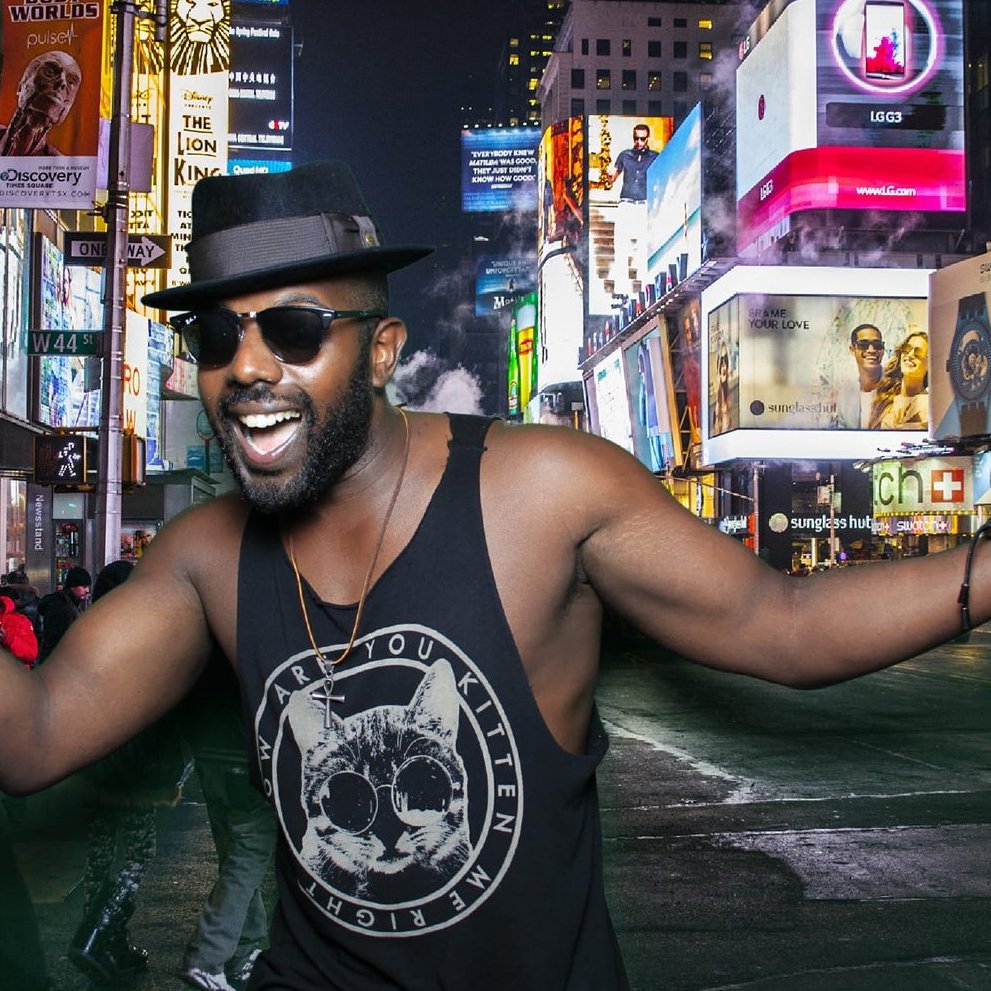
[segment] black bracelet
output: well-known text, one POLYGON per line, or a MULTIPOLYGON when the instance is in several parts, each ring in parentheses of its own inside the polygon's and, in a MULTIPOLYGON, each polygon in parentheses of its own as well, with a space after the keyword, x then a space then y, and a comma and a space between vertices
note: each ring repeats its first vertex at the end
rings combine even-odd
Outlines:
POLYGON ((991 520, 983 522, 974 533, 966 558, 963 580, 959 590, 958 599, 961 610, 961 635, 967 635, 971 629, 969 613, 969 603, 970 579, 972 563, 977 544, 980 538, 991 534, 991 520))

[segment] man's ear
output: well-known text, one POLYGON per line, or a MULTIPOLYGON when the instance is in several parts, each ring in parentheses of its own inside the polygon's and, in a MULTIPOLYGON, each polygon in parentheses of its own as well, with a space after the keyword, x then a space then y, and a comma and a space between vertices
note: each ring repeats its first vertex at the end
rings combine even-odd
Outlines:
POLYGON ((407 338, 407 329, 404 322, 398 318, 390 316, 382 319, 373 333, 371 356, 371 375, 373 388, 383 389, 393 377, 400 360, 402 350, 407 338))

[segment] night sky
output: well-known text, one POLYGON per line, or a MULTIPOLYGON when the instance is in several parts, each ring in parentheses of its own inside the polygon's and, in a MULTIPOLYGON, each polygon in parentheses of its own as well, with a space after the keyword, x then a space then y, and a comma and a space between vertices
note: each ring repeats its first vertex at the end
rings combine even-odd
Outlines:
POLYGON ((340 158, 352 166, 386 242, 436 245, 438 254, 392 277, 393 310, 409 322, 413 347, 429 344, 430 329, 421 324, 438 319, 438 301, 426 290, 456 266, 470 232, 460 213, 460 132, 463 121, 462 105, 490 105, 499 53, 509 30, 511 2, 472 4, 459 0, 348 0, 290 0, 297 42, 304 44, 296 64, 294 162, 340 158))

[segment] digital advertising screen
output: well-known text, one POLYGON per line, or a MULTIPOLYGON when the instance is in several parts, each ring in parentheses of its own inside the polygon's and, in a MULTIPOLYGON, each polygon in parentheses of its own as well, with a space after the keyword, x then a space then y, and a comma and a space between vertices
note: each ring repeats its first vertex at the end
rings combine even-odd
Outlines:
POLYGON ((831 209, 878 211, 957 212, 966 210, 964 128, 963 0, 794 0, 767 6, 741 46, 742 60, 737 73, 738 248, 742 251, 787 228, 788 218, 797 211, 831 209))
POLYGON ((534 292, 522 297, 512 304, 511 321, 511 333, 515 334, 519 384, 518 400, 519 410, 524 409, 538 390, 538 372, 539 338, 537 324, 537 297, 534 292))
POLYGON ((635 344, 624 351, 625 371, 631 414, 631 436, 633 452, 651 471, 660 472, 682 463, 680 435, 676 427, 677 420, 670 360, 665 335, 662 339, 656 326, 635 344))
POLYGON ((475 316, 492 316, 511 304, 520 296, 536 290, 536 257, 532 254, 514 254, 501 256, 485 255, 477 260, 475 276, 475 316))
POLYGON ((229 144, 231 148, 291 151, 293 142, 293 103, 292 99, 293 63, 293 31, 286 23, 235 18, 230 30, 231 62, 229 100, 229 144))
POLYGON ((596 233, 588 238, 588 278, 586 295, 589 316, 615 320, 617 304, 626 299, 636 299, 647 283, 648 225, 648 172, 665 148, 673 133, 673 118, 596 115, 586 119, 589 230, 596 233))
POLYGON ((821 449, 835 450, 837 458, 868 456, 864 452, 925 440, 929 431, 929 349, 927 287, 928 273, 914 270, 866 270, 743 266, 724 276, 703 293, 702 305, 708 387, 705 395, 704 444, 715 450, 764 450, 763 457, 786 448, 805 451, 791 456, 817 457, 821 449), (841 284, 847 291, 840 295, 834 291, 841 284))
POLYGON ((929 316, 931 337, 933 377, 931 391, 932 436, 937 440, 950 440, 991 434, 991 324, 989 318, 991 303, 991 253, 952 264, 931 274, 930 281, 929 316))
POLYGON ((481 128, 463 130, 461 137, 462 165, 462 211, 468 212, 523 211, 532 212, 537 207, 537 147, 540 142, 540 134, 536 128, 481 128))
POLYGON ((538 260, 542 261, 547 253, 564 248, 575 248, 579 245, 584 226, 585 180, 585 136, 583 118, 573 117, 553 124, 544 131, 538 148, 537 173, 538 229, 537 235, 538 260))
POLYGON ((621 351, 617 349, 594 366, 591 378, 592 388, 594 392, 594 412, 593 432, 611 441, 629 452, 633 453, 631 430, 632 425, 627 395, 624 358, 621 351))
POLYGON ((664 293, 698 269, 702 259, 702 109, 700 103, 691 112, 647 171, 647 280, 664 293))
POLYGON ((584 303, 581 293, 581 279, 575 255, 569 252, 562 252, 546 259, 541 265, 538 277, 540 306, 539 312, 538 389, 554 383, 580 381, 579 352, 583 342, 584 303))

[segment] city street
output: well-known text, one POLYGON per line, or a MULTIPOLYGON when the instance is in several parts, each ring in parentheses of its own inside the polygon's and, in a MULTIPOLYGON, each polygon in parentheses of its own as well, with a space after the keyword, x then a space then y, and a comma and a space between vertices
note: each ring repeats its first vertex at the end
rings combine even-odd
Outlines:
MULTIPOLYGON (((607 880, 612 909, 635 991, 988 991, 991 987, 991 657, 991 629, 976 630, 969 645, 949 645, 884 673, 830 689, 802 693, 705 670, 664 655, 640 640, 609 649, 604 661, 599 707, 613 741, 600 775, 607 880)), ((135 986, 146 991, 183 988, 176 976, 181 953, 213 876, 213 854, 204 812, 193 782, 182 805, 160 814, 159 854, 140 892, 132 933, 152 953, 152 968, 135 986)), ((83 991, 88 984, 63 957, 82 908, 78 882, 86 848, 56 793, 29 800, 16 845, 36 906, 57 989, 83 991)))

